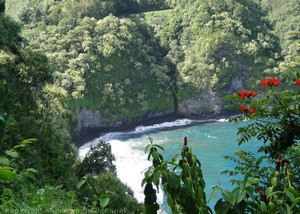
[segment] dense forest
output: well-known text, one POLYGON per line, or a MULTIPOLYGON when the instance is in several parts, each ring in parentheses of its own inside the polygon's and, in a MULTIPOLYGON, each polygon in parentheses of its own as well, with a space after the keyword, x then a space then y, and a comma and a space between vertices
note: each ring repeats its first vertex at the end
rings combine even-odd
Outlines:
POLYGON ((227 103, 225 96, 245 88, 259 89, 261 79, 272 76, 284 78, 300 73, 300 0, 279 0, 275 2, 264 0, 228 0, 224 1, 208 0, 86 0, 0 0, 0 141, 0 213, 25 213, 35 209, 42 213, 58 213, 58 209, 81 214, 86 209, 95 209, 102 212, 125 208, 129 213, 141 213, 144 208, 133 198, 133 192, 116 177, 116 171, 109 145, 103 142, 91 149, 89 155, 82 161, 78 158, 77 149, 72 140, 72 135, 77 134, 81 108, 92 112, 97 111, 104 118, 108 125, 126 120, 134 120, 156 112, 186 116, 219 114, 227 103))

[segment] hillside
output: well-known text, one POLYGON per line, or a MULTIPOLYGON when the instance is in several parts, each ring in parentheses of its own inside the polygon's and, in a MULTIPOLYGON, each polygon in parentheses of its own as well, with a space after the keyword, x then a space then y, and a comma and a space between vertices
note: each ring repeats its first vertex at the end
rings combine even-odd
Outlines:
MULTIPOLYGON (((1 78, 0 93, 0 137, 1 141, 0 174, 0 196, 10 196, 0 206, 0 213, 10 206, 14 209, 21 209, 23 201, 29 201, 25 208, 47 204, 40 209, 47 210, 50 203, 45 201, 47 194, 59 202, 57 209, 61 208, 65 202, 71 208, 105 208, 111 195, 99 187, 104 183, 108 191, 116 185, 122 193, 129 192, 119 206, 126 204, 140 211, 143 207, 135 201, 129 189, 118 180, 112 163, 114 158, 108 145, 104 144, 89 155, 90 159, 82 162, 78 159, 77 150, 72 140, 77 135, 94 128, 125 128, 132 123, 136 124, 148 119, 169 115, 185 117, 213 117, 224 113, 224 107, 227 103, 226 95, 250 88, 260 93, 261 80, 267 77, 297 80, 300 70, 300 4, 299 0, 278 1, 274 3, 267 0, 230 0, 226 1, 204 0, 189 1, 183 0, 144 0, 140 1, 132 0, 28 0, 24 1, 8 0, 0 0, 0 74, 1 78), (94 178, 88 170, 81 174, 82 169, 96 168, 94 178), (108 179, 114 180, 114 184, 104 182, 108 179), (92 162, 94 157, 100 162, 92 162), (54 191, 59 190, 58 197, 54 191)), ((116 208, 110 203, 110 209, 116 208)))
MULTIPOLYGON (((25 4, 23 9, 18 9, 33 13, 31 16, 18 16, 26 24, 23 32, 28 47, 45 52, 49 58, 56 73, 57 83, 69 92, 74 100, 69 103, 75 110, 76 107, 99 111, 94 117, 105 118, 97 124, 88 124, 87 126, 109 125, 113 122, 139 118, 152 112, 163 113, 175 112, 181 115, 203 115, 220 114, 224 105, 223 96, 247 86, 256 85, 256 80, 270 72, 277 72, 282 67, 297 66, 294 52, 287 51, 288 47, 297 47, 297 36, 293 36, 293 44, 286 40, 283 32, 274 31, 277 24, 285 21, 275 19, 273 15, 275 9, 288 16, 291 9, 296 10, 292 3, 282 9, 273 6, 273 10, 265 1, 259 4, 254 1, 232 1, 220 4, 212 1, 197 1, 192 4, 184 1, 174 2, 168 2, 175 8, 171 10, 148 11, 131 16, 127 14, 141 10, 147 10, 147 4, 149 9, 167 7, 159 3, 134 3, 133 1, 123 2, 125 9, 121 11, 118 6, 118 1, 112 1, 110 6, 102 3, 103 12, 95 14, 89 7, 98 7, 99 2, 95 1, 86 4, 80 1, 70 6, 67 1, 60 1, 51 6, 51 2, 41 1, 40 6, 36 5, 29 1, 27 10, 25 4), (71 10, 73 14, 64 12, 66 7, 80 8, 81 11, 71 10), (59 15, 54 15, 56 11, 61 11, 59 15), (112 15, 107 16, 110 10, 112 15), (128 17, 120 19, 116 17, 128 17)), ((8 1, 7 6, 9 10, 17 14, 13 8, 14 2, 8 1)), ((289 35, 293 34, 289 29, 285 29, 289 35)), ((293 16, 296 23, 298 16, 293 16)), ((294 24, 289 23, 292 29, 294 24)), ((78 114, 79 118, 85 117, 78 114)))

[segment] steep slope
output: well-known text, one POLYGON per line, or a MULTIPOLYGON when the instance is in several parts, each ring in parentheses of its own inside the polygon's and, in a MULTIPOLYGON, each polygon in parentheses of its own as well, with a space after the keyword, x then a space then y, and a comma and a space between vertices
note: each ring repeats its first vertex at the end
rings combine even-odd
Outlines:
POLYGON ((213 112, 221 107, 224 101, 221 97, 227 94, 235 91, 250 84, 255 84, 256 79, 263 75, 264 70, 276 67, 276 62, 273 60, 280 50, 278 43, 278 39, 269 31, 270 24, 264 20, 264 15, 259 5, 251 1, 236 1, 236 0, 220 2, 209 0, 191 2, 183 1, 174 9, 170 18, 166 20, 162 30, 158 28, 157 35, 160 39, 163 45, 169 47, 168 59, 175 64, 178 72, 178 96, 181 101, 181 110, 185 113, 198 113, 202 111, 213 112), (197 106, 199 108, 189 108, 190 105, 197 106))
MULTIPOLYGON (((63 1, 50 1, 39 1, 44 7, 43 11, 35 10, 34 1, 30 1, 25 11, 34 11, 30 16, 21 16, 25 24, 23 34, 27 39, 26 45, 34 49, 44 51, 50 60, 56 84, 71 94, 70 105, 79 114, 84 113, 95 119, 94 126, 108 125, 112 122, 143 117, 152 112, 173 112, 185 115, 208 115, 220 113, 223 108, 225 95, 250 86, 255 87, 263 76, 272 75, 280 67, 297 66, 299 61, 297 27, 294 22, 285 28, 281 28, 285 20, 292 20, 296 12, 297 1, 291 0, 287 7, 281 6, 279 10, 276 4, 260 1, 229 0, 221 2, 212 0, 184 1, 168 1, 175 9, 129 16, 126 11, 121 12, 116 0, 111 2, 96 0, 90 2, 61 0, 63 1), (91 4, 98 7, 101 2, 104 9, 97 13, 90 8, 91 4), (284 14, 284 20, 276 17, 276 14, 284 14), (110 11, 115 14, 107 16, 110 11), (290 15, 288 11, 294 11, 290 15)), ((162 1, 150 2, 139 1, 139 8, 150 9, 153 5, 164 8, 162 1)), ((133 1, 124 1, 125 6, 134 5, 133 1)), ((83 119, 83 126, 89 126, 83 119)))

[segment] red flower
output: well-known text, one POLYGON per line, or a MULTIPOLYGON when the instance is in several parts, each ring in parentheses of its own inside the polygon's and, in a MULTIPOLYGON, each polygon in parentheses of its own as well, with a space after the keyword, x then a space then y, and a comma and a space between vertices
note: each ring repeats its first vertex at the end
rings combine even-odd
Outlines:
POLYGON ((240 111, 243 112, 245 111, 245 106, 243 105, 240 106, 240 111))
POLYGON ((273 85, 276 87, 280 85, 281 83, 279 80, 274 78, 273 81, 273 85))
POLYGON ((262 87, 267 87, 268 83, 267 79, 264 79, 261 83, 262 87))
POLYGON ((251 91, 247 90, 241 90, 243 91, 239 92, 239 96, 244 99, 244 98, 252 96, 251 95, 251 91))
POLYGON ((300 79, 297 79, 295 82, 297 86, 300 86, 300 79))
POLYGON ((274 78, 268 78, 264 79, 261 83, 262 87, 267 87, 269 84, 269 86, 273 86, 274 85, 276 87, 280 85, 281 83, 278 79, 274 78))
POLYGON ((245 98, 246 96, 244 92, 245 91, 241 91, 240 93, 239 91, 239 95, 241 98, 245 98))
POLYGON ((184 146, 187 146, 187 137, 185 135, 184 140, 184 146))
POLYGON ((251 91, 248 90, 244 90, 246 91, 244 92, 247 97, 251 96, 251 91))
POLYGON ((253 108, 249 108, 248 112, 249 112, 250 115, 255 113, 255 109, 253 108))
POLYGON ((257 91, 252 91, 251 93, 252 97, 256 97, 257 95, 257 91))

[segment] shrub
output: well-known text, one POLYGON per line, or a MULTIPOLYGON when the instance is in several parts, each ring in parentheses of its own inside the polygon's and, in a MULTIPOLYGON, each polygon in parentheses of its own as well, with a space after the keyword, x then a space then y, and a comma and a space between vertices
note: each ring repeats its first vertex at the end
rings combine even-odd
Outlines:
POLYGON ((116 172, 116 168, 113 162, 115 159, 114 155, 111 152, 111 145, 101 140, 98 144, 92 147, 84 158, 82 162, 77 166, 76 173, 78 177, 82 177, 86 175, 93 177, 100 175, 101 173, 105 173, 110 172, 114 173, 116 172))

